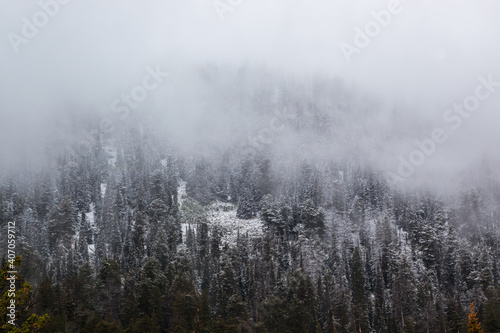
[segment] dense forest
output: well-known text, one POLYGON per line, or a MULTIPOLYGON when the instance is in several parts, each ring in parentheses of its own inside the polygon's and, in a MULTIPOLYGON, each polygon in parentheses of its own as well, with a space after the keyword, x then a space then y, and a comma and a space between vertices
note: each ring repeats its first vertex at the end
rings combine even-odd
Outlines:
MULTIPOLYGON (((18 296, 18 327, 25 323, 25 331, 6 324, 7 283, 0 284, 2 294, 0 328, 3 332, 261 332, 277 333, 390 332, 500 332, 500 183, 486 162, 473 171, 470 178, 457 179, 454 192, 397 186, 356 147, 350 146, 350 137, 366 130, 353 126, 348 133, 340 131, 353 119, 363 116, 371 99, 359 99, 338 81, 318 79, 305 83, 265 76, 248 77, 241 71, 227 76, 208 66, 200 72, 200 80, 212 89, 204 101, 204 108, 219 110, 230 104, 260 120, 254 128, 270 128, 274 133, 252 145, 239 136, 216 143, 204 140, 212 125, 208 116, 197 129, 201 139, 186 149, 156 129, 153 120, 134 113, 127 120, 116 118, 113 133, 98 126, 100 118, 70 115, 59 124, 79 139, 47 145, 45 161, 36 168, 26 166, 3 172, 0 185, 0 255, 7 249, 7 222, 15 222, 17 233, 18 296), (333 140, 344 148, 333 153, 321 153, 333 140), (290 138, 296 132, 297 143, 290 138)), ((243 131, 244 120, 239 119, 229 133, 243 131)), ((224 119, 233 117, 232 110, 222 110, 224 119)), ((5 255, 1 266, 4 274, 8 263, 5 255)))

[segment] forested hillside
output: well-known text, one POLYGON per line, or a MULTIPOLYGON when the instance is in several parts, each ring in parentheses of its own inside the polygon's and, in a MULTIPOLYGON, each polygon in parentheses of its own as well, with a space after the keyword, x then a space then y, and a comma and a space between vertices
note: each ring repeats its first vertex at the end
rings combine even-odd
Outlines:
POLYGON ((192 130, 199 133, 199 141, 179 142, 170 134, 159 131, 152 118, 132 113, 127 122, 117 118, 111 133, 98 126, 100 118, 69 116, 61 121, 61 128, 74 136, 74 140, 46 147, 44 163, 34 169, 29 165, 2 173, 0 188, 0 254, 7 248, 7 237, 2 237, 10 220, 16 224, 21 278, 34 286, 27 296, 30 308, 21 314, 21 322, 34 313, 51 317, 41 332, 267 332, 279 333, 388 332, 471 332, 468 318, 477 319, 486 333, 500 333, 500 184, 487 161, 454 182, 452 190, 394 185, 362 149, 351 142, 352 137, 370 133, 369 122, 357 125, 351 120, 366 114, 368 106, 377 108, 370 99, 359 98, 337 80, 317 79, 306 83, 290 80, 284 83, 274 76, 246 77, 243 70, 228 79, 209 66, 200 72, 202 82, 213 89, 203 103, 206 110, 221 110, 217 118, 206 117, 192 130), (221 141, 205 140, 219 119, 229 120, 221 141), (247 143, 248 119, 256 120, 251 128, 268 128, 273 132, 271 137, 253 131, 257 144, 247 143), (468 316, 472 302, 478 317, 468 316), (244 110, 235 117, 234 110, 244 110))

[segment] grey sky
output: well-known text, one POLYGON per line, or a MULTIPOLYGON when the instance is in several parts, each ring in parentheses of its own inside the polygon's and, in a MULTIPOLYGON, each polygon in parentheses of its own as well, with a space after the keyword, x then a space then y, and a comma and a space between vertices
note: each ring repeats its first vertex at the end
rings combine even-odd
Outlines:
MULTIPOLYGON (((245 0, 226 13, 221 21, 212 0, 121 1, 73 0, 59 9, 27 44, 20 45, 17 55, 9 38, 9 32, 22 35, 23 17, 33 20, 33 15, 42 10, 38 2, 29 0, 19 2, 0 0, 0 119, 1 159, 13 158, 21 151, 33 146, 59 112, 68 112, 67 107, 92 110, 96 105, 108 105, 117 97, 142 81, 147 66, 159 65, 171 74, 166 83, 153 92, 145 105, 168 117, 168 93, 184 86, 184 100, 189 101, 198 94, 190 77, 193 66, 209 62, 238 66, 245 62, 282 69, 292 74, 324 73, 341 77, 350 84, 377 97, 387 105, 406 105, 409 116, 429 121, 430 129, 442 125, 443 111, 474 92, 478 77, 491 74, 500 82, 500 19, 500 3, 496 1, 401 1, 402 13, 392 16, 389 24, 364 48, 347 62, 339 46, 342 42, 353 44, 356 28, 364 29, 367 23, 374 20, 371 11, 387 10, 389 1, 315 0, 245 0)), ((446 151, 431 157, 424 167, 428 168, 449 163, 465 165, 487 153, 495 160, 499 157, 500 90, 483 103, 478 110, 440 149, 446 151)), ((377 152, 388 169, 397 167, 397 156, 411 153, 414 137, 409 137, 396 144, 387 144, 384 151, 377 152)), ((194 113, 168 120, 175 122, 198 116, 194 113)))

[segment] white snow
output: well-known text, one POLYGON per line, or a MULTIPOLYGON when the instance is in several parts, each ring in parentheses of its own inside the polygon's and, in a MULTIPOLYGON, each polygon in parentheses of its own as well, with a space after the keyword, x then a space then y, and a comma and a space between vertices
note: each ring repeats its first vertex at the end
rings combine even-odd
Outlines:
POLYGON ((88 246, 88 253, 90 261, 91 262, 95 262, 95 244, 91 244, 89 245, 88 246))
POLYGON ((259 218, 255 218, 247 220, 236 218, 236 206, 232 204, 220 202, 216 202, 210 206, 210 209, 208 213, 208 220, 210 225, 218 225, 222 232, 222 243, 227 243, 230 245, 235 245, 236 243, 238 232, 239 231, 241 237, 247 234, 249 238, 254 238, 261 237, 263 233, 262 231, 263 223, 259 218))
POLYGON ((97 226, 95 222, 95 207, 94 203, 91 203, 89 209, 90 207, 90 211, 86 213, 85 212, 85 216, 90 225, 91 229, 95 232, 97 231, 97 226))
MULTIPOLYGON (((185 200, 187 200, 186 181, 180 179, 179 184, 177 191, 178 202, 179 206, 179 211, 182 207, 182 205, 185 200)), ((187 229, 189 225, 188 223, 181 223, 182 239, 184 243, 186 239, 187 229)), ((196 233, 196 225, 191 225, 191 227, 196 233)), ((163 161, 167 162, 165 161, 167 160, 161 160, 163 165, 163 161)))
MULTIPOLYGON (((235 246, 239 229, 240 236, 244 236, 248 234, 248 238, 255 238, 262 237, 263 231, 262 232, 263 223, 259 218, 255 218, 247 220, 237 218, 236 215, 237 206, 229 203, 217 201, 209 206, 207 217, 209 226, 219 226, 222 233, 222 244, 227 243, 235 246)), ((183 202, 187 199, 186 186, 186 182, 181 179, 178 189, 178 196, 179 208, 181 208, 183 202)), ((183 241, 185 241, 189 223, 181 223, 182 237, 183 241)), ((196 234, 197 231, 197 226, 191 223, 191 227, 196 234)))
POLYGON ((101 183, 101 187, 100 185, 101 191, 101 197, 104 198, 106 192, 107 186, 107 184, 105 183, 101 183))
POLYGON ((191 228, 196 234, 197 230, 197 225, 195 224, 191 224, 191 225, 188 223, 181 223, 182 239, 183 243, 186 242, 187 231, 190 225, 191 227, 191 228))

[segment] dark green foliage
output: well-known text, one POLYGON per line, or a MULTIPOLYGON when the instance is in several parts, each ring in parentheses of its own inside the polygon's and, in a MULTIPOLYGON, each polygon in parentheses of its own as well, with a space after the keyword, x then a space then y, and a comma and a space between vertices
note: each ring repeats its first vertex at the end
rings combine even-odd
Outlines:
POLYGON ((498 285, 496 288, 492 287, 488 288, 487 293, 488 298, 484 305, 484 318, 482 322, 485 332, 500 332, 500 289, 498 285))
POLYGON ((152 317, 146 316, 145 317, 134 320, 124 332, 125 333, 142 333, 146 332, 151 333, 160 333, 160 328, 157 322, 156 318, 157 317, 153 315, 152 317))
POLYGON ((94 332, 97 333, 119 333, 123 332, 119 323, 106 321, 107 320, 101 320, 97 325, 95 328, 94 332))
POLYGON ((353 326, 357 332, 369 332, 368 315, 367 313, 366 298, 365 282, 360 252, 358 247, 356 247, 352 256, 351 269, 351 279, 352 301, 352 316, 353 326))
MULTIPOLYGON (((302 157, 290 163, 277 151, 260 150, 252 155, 231 148, 209 156, 196 156, 173 151, 168 143, 157 144, 152 131, 143 123, 131 125, 111 141, 103 132, 90 147, 71 156, 62 155, 54 162, 55 168, 31 176, 11 175, 0 183, 0 225, 3 229, 9 221, 16 221, 19 253, 24 253, 25 265, 19 272, 35 286, 30 310, 22 313, 23 320, 34 313, 48 313, 51 319, 42 332, 187 332, 337 333, 368 332, 461 332, 467 332, 467 305, 476 301, 477 320, 487 333, 500 331, 499 209, 500 187, 497 181, 489 178, 479 189, 465 189, 458 199, 416 190, 406 192, 390 187, 379 173, 354 161, 311 161, 302 157), (108 163, 103 146, 116 145, 117 163, 108 163)), ((299 103, 293 94, 285 92, 287 104, 299 114, 312 106, 299 103)), ((324 127, 291 119, 279 119, 299 129, 310 126, 316 130, 324 127)), ((268 108, 258 97, 249 97, 249 103, 268 108)), ((2 237, 0 243, 5 250, 7 237, 2 237)))
POLYGON ((119 264, 114 260, 104 260, 96 277, 96 287, 98 295, 98 306, 103 314, 110 318, 119 318, 121 303, 122 298, 121 281, 122 276, 119 264))

